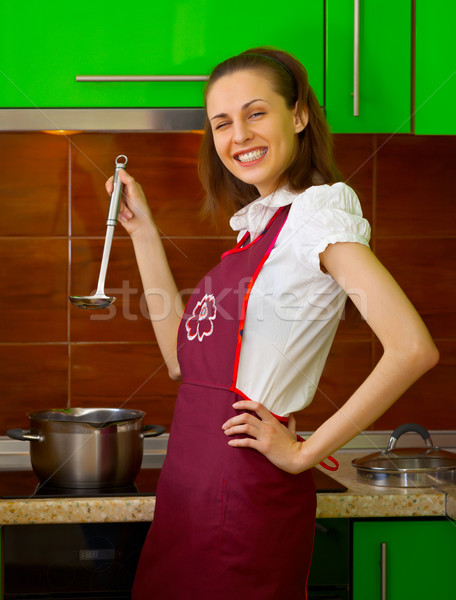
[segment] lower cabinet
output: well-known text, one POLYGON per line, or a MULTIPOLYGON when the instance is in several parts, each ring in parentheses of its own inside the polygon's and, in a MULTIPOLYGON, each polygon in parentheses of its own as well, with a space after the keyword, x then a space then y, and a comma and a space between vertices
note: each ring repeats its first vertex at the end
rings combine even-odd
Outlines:
POLYGON ((456 522, 445 519, 426 519, 406 520, 398 519, 388 520, 384 518, 374 521, 353 521, 353 578, 352 582, 353 600, 436 600, 442 598, 454 598, 456 591, 455 579, 456 559, 456 522))
POLYGON ((308 600, 349 600, 350 562, 350 519, 336 518, 330 519, 317 519, 315 534, 315 539, 312 562, 308 580, 308 600))

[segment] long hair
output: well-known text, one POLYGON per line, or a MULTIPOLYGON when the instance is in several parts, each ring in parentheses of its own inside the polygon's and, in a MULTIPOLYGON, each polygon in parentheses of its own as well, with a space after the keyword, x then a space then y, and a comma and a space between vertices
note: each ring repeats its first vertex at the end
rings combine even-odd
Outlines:
MULTIPOLYGON (((341 177, 334 163, 331 136, 325 117, 314 92, 309 85, 307 73, 304 67, 292 54, 266 46, 250 49, 219 64, 214 68, 206 85, 204 95, 204 101, 206 106, 208 93, 216 81, 225 75, 229 75, 241 70, 252 70, 261 71, 268 76, 275 92, 281 95, 285 100, 287 107, 291 109, 297 104, 298 115, 306 110, 308 114, 308 122, 304 130, 297 134, 298 139, 297 150, 293 161, 281 176, 276 189, 286 184, 291 191, 301 192, 313 185, 340 181, 341 177)), ((216 152, 211 126, 206 114, 205 130, 199 154, 199 176, 206 193, 204 213, 215 215, 222 206, 230 214, 248 204, 260 195, 254 185, 244 183, 233 175, 223 164, 216 152)))

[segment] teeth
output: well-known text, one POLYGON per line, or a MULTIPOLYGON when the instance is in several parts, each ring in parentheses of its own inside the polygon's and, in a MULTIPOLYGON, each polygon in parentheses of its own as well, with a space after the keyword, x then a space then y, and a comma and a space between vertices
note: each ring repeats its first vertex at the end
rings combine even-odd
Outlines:
POLYGON ((238 160, 243 163, 252 161, 260 158, 268 151, 265 149, 261 150, 256 150, 243 154, 242 154, 236 156, 236 160, 238 160))

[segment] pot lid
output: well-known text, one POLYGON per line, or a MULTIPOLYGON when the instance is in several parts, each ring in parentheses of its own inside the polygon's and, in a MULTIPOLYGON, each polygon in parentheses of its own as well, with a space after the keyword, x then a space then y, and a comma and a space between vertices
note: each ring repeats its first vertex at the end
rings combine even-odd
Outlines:
POLYGON ((48 409, 26 413, 30 419, 34 419, 50 421, 69 422, 88 423, 96 425, 104 425, 110 423, 116 423, 121 421, 132 420, 145 417, 145 413, 139 410, 135 410, 118 408, 82 408, 76 407, 72 408, 48 409))
POLYGON ((429 431, 422 426, 414 423, 410 423, 401 426, 392 433, 386 450, 353 460, 352 465, 361 471, 375 473, 396 473, 400 472, 415 473, 432 471, 437 472, 456 469, 456 454, 433 446, 429 431), (410 431, 416 432, 422 437, 426 444, 425 448, 395 448, 397 441, 401 435, 410 431))

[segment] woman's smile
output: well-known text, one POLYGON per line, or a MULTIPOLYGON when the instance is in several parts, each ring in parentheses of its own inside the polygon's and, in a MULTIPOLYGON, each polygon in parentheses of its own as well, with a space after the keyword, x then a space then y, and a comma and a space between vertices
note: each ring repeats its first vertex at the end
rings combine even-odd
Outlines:
POLYGON ((268 149, 263 147, 264 148, 256 148, 244 151, 239 152, 234 155, 234 159, 240 162, 244 166, 251 166, 259 163, 267 153, 268 149))
POLYGON ((295 107, 289 109, 283 97, 274 90, 270 81, 263 73, 253 70, 243 70, 221 77, 210 89, 207 99, 207 113, 211 124, 215 147, 218 155, 225 167, 236 177, 245 183, 254 185, 263 197, 275 191, 282 175, 292 162, 297 146, 297 135, 305 126, 297 115, 295 107))

